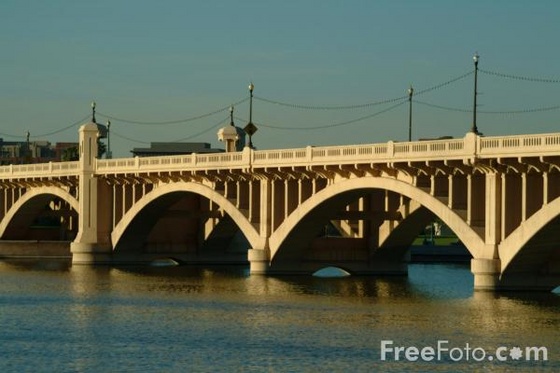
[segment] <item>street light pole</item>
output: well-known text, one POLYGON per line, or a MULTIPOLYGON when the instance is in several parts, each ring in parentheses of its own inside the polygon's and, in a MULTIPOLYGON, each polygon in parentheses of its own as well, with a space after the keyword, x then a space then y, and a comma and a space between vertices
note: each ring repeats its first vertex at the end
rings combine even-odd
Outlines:
POLYGON ((252 141, 252 135, 257 131, 257 127, 252 123, 252 107, 254 84, 251 82, 248 88, 250 92, 249 123, 244 127, 244 131, 249 135, 249 143, 248 145, 250 149, 254 149, 252 141))
POLYGON ((252 124, 252 105, 253 97, 254 83, 253 85, 252 81, 248 87, 250 92, 250 108, 249 119, 249 123, 252 124))
POLYGON ((30 132, 28 131, 26 131, 26 147, 25 158, 24 163, 31 163, 31 158, 30 139, 30 132))
POLYGON ((472 133, 478 134, 477 121, 477 78, 478 68, 479 56, 477 52, 473 57, 474 64, 475 68, 474 75, 474 95, 473 116, 473 122, 471 130, 472 133))
POLYGON ((96 103, 94 100, 91 104, 92 112, 92 122, 95 123, 96 123, 95 113, 96 107, 96 103))
POLYGON ((407 92, 408 92, 409 100, 409 124, 408 141, 410 142, 412 138, 412 98, 414 90, 412 86, 410 86, 407 92))
POLYGON ((112 157, 110 143, 110 130, 111 122, 109 119, 107 122, 107 150, 106 157, 107 159, 111 159, 112 157))

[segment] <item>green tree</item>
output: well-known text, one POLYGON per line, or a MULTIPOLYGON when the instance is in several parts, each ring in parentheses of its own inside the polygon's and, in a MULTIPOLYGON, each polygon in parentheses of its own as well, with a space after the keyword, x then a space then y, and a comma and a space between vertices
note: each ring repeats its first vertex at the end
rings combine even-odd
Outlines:
POLYGON ((106 152, 106 144, 103 142, 98 138, 97 143, 98 147, 98 151, 97 158, 99 159, 103 158, 102 157, 106 152))
POLYGON ((65 149, 64 150, 61 157, 63 162, 64 161, 74 161, 79 160, 79 153, 78 148, 77 146, 73 146, 65 149))

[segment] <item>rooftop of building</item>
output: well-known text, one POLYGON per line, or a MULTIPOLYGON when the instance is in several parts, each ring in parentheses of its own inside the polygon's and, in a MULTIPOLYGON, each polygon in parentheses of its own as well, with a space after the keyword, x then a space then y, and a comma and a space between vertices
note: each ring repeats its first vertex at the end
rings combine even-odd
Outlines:
POLYGON ((131 151, 134 156, 146 156, 169 155, 189 154, 196 153, 214 153, 223 152, 223 149, 212 148, 211 144, 202 142, 151 142, 149 148, 135 148, 131 151))

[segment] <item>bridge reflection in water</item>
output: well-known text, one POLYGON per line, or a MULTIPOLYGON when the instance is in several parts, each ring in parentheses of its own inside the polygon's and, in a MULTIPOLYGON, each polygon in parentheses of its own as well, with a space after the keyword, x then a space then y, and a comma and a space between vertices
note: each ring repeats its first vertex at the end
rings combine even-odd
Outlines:
POLYGON ((3 256, 48 255, 70 249, 73 264, 99 264, 148 263, 156 259, 170 258, 180 263, 249 263, 251 274, 311 274, 324 267, 335 266, 355 275, 407 274, 409 247, 424 226, 436 218, 450 227, 471 254, 475 290, 550 290, 560 284, 560 252, 556 233, 560 228, 560 134, 482 137, 470 132, 464 138, 428 141, 256 151, 247 147, 240 152, 145 158, 96 159, 98 128, 94 122, 80 127, 80 158, 77 162, 0 166, 1 209, 0 248, 3 256), (37 248, 25 253, 18 251, 22 241, 34 242, 37 248), (323 234, 325 225, 335 228, 338 238, 323 234), (58 224, 43 230, 39 222, 54 221, 58 224), (47 249, 46 240, 59 241, 47 249))

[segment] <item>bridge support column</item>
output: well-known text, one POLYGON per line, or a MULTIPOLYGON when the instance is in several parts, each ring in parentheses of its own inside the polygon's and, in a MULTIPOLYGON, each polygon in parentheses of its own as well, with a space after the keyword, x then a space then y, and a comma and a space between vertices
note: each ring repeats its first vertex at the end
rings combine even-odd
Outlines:
POLYGON ((267 249, 250 249, 248 252, 248 259, 250 263, 250 274, 266 274, 269 272, 270 262, 270 251, 267 249))
POLYGON ((498 290, 499 280, 500 275, 501 263, 499 259, 471 259, 471 271, 474 275, 474 290, 484 290, 493 291, 498 290))
MULTIPOLYGON (((103 202, 110 200, 107 195, 98 189, 98 179, 94 176, 95 168, 95 160, 97 156, 98 146, 97 147, 98 129, 97 124, 93 123, 88 123, 80 127, 79 134, 80 159, 79 184, 79 212, 78 233, 75 241, 71 243, 72 261, 73 264, 103 264, 111 261, 111 247, 107 238, 100 237, 99 227, 100 229, 99 218, 110 214, 110 210, 102 211, 98 215, 98 205, 102 205, 103 202)), ((109 219, 101 219, 107 223, 102 225, 109 225, 109 219)))
POLYGON ((72 242, 70 246, 71 251, 72 255, 72 264, 84 264, 88 265, 97 264, 108 264, 112 262, 112 259, 110 247, 108 248, 101 247, 94 243, 86 243, 72 242))

